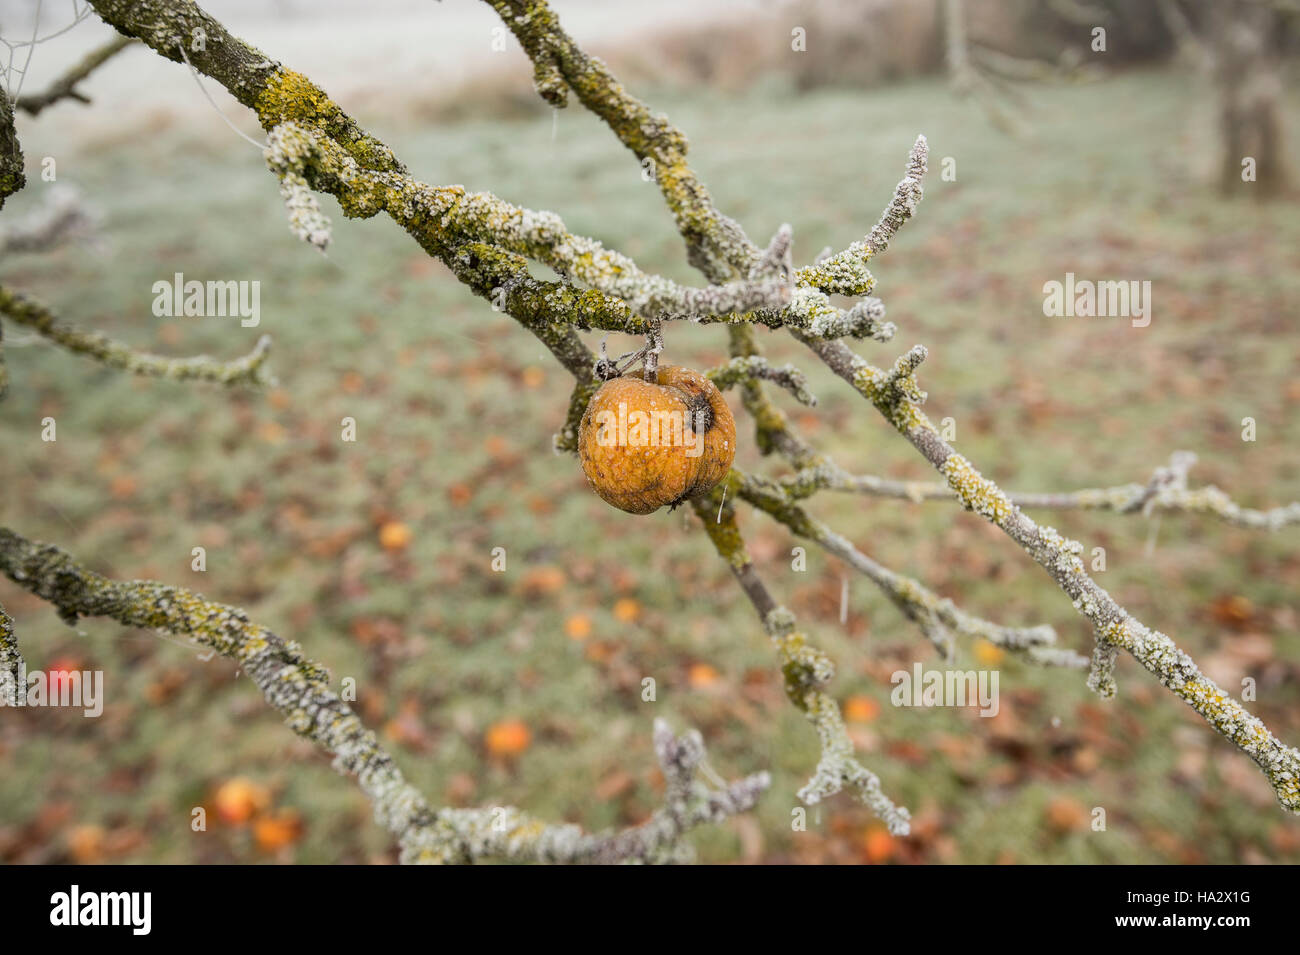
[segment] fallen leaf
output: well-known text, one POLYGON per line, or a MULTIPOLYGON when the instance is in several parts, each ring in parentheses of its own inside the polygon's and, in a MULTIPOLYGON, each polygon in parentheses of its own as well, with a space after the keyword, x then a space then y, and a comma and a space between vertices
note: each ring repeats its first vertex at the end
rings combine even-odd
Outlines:
POLYGON ((718 671, 707 663, 700 662, 691 665, 688 671, 688 684, 697 689, 704 689, 712 686, 717 683, 720 677, 718 671))
POLYGON ((897 848, 897 842, 884 826, 872 825, 865 832, 862 843, 864 855, 869 863, 878 864, 886 862, 894 855, 897 848))
POLYGON ((395 551, 404 550, 410 543, 413 537, 411 529, 403 523, 396 521, 388 521, 381 525, 379 532, 380 545, 386 550, 395 551))
POLYGON ((632 598, 621 598, 614 603, 613 612, 615 618, 622 622, 626 623, 635 621, 639 617, 641 610, 639 602, 632 598))
POLYGON ((267 852, 277 851, 298 841, 302 836, 305 828, 300 814, 294 809, 284 809, 259 817, 254 824, 253 833, 255 842, 260 849, 267 852))
POLYGON ((592 625, 589 617, 582 614, 576 614, 569 617, 565 625, 566 633, 571 639, 580 641, 586 639, 592 633, 592 625))
POLYGON ((843 714, 846 721, 863 723, 872 721, 879 715, 880 706, 874 698, 863 695, 855 695, 846 700, 843 707, 843 714))
POLYGON ((1063 833, 1080 830, 1086 827, 1089 819, 1089 815, 1085 807, 1076 800, 1066 796, 1056 796, 1048 803, 1045 813, 1045 820, 1048 827, 1058 833, 1063 833))
POLYGON ((217 815, 223 822, 233 825, 242 825, 247 823, 253 816, 267 808, 270 803, 270 793, 267 788, 244 777, 237 777, 224 782, 217 790, 214 796, 214 803, 217 815))
POLYGON ((504 758, 515 758, 528 749, 531 743, 531 732, 525 723, 517 719, 510 719, 496 723, 489 727, 485 735, 485 744, 488 751, 492 756, 504 758))

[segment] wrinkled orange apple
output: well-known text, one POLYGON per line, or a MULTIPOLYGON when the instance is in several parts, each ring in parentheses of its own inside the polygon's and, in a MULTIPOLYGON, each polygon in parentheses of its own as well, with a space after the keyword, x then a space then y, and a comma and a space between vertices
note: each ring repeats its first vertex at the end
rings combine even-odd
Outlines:
POLYGON ((677 366, 659 366, 656 381, 647 381, 639 372, 608 380, 591 399, 581 421, 578 448, 583 470, 592 488, 606 502, 632 514, 648 514, 666 505, 672 507, 708 492, 727 475, 735 455, 736 435, 734 418, 715 384, 700 372, 677 366))

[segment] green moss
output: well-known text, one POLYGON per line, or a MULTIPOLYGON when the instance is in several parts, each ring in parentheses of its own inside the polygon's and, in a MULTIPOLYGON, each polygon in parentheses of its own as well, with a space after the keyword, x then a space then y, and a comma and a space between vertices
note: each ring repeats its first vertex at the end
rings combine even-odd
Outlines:
POLYGON ((391 149, 375 138, 364 133, 356 124, 328 95, 305 76, 294 71, 281 69, 270 78, 258 96, 254 108, 263 127, 268 131, 285 122, 291 121, 321 129, 351 155, 361 168, 379 171, 403 171, 391 149))

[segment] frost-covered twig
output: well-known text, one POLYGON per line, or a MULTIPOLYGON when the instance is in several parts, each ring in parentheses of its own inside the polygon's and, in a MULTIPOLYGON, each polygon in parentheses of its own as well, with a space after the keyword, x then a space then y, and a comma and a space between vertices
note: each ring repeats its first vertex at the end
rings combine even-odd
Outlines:
POLYGON ((879 778, 857 759, 837 702, 824 690, 834 675, 834 664, 826 654, 810 644, 806 636, 795 628, 795 616, 775 602, 753 567, 735 519, 734 507, 722 497, 721 488, 717 488, 707 497, 694 500, 692 506, 720 556, 724 559, 756 610, 765 629, 778 651, 787 696, 815 727, 822 750, 813 778, 798 792, 799 799, 812 806, 846 788, 877 815, 895 835, 906 835, 910 829, 910 813, 897 805, 882 791, 879 778))
POLYGON ((16 107, 35 117, 45 109, 64 99, 71 99, 84 104, 89 103, 90 99, 75 88, 97 68, 135 41, 129 37, 117 36, 87 54, 57 79, 44 92, 19 96, 16 107))
MULTIPOLYGON (((694 730, 676 738, 662 721, 655 722, 654 743, 667 783, 666 804, 646 824, 616 833, 584 834, 578 826, 546 824, 510 807, 435 810, 406 780, 391 756, 349 707, 329 687, 329 673, 304 655, 299 646, 250 621, 241 609, 209 601, 190 590, 147 580, 113 581, 87 570, 58 548, 26 539, 6 528, 0 528, 0 573, 52 605, 70 626, 80 617, 107 616, 125 625, 185 637, 236 662, 296 733, 314 741, 333 756, 336 771, 355 776, 374 807, 377 821, 398 838, 404 862, 470 862, 492 859, 547 862, 679 861, 689 849, 680 842, 687 830, 750 810, 771 780, 762 772, 717 789, 698 780, 704 756, 702 741, 694 730)), ((17 651, 7 619, 0 610, 0 666, 16 666, 17 651)))
MULTIPOLYGON (((1300 522, 1300 501, 1263 510, 1242 507, 1216 486, 1186 487, 1187 470, 1196 460, 1191 452, 1175 452, 1169 466, 1159 468, 1146 485, 1135 483, 1065 492, 1006 492, 1007 499, 1021 508, 1055 510, 1103 510, 1124 514, 1181 513, 1211 516, 1230 524, 1246 528, 1274 530, 1300 522)), ((851 475, 837 467, 821 464, 782 479, 782 483, 793 495, 803 497, 822 489, 859 493, 914 502, 939 500, 956 501, 956 495, 945 483, 889 479, 873 475, 851 475)))
POLYGON ((699 779, 706 764, 702 737, 695 729, 676 736, 664 719, 655 719, 653 738, 655 752, 665 779, 665 803, 645 823, 614 833, 585 834, 577 825, 546 825, 513 808, 440 809, 439 822, 455 833, 455 844, 463 858, 446 861, 471 861, 496 858, 512 861, 533 861, 551 863, 674 863, 691 861, 694 851, 682 838, 695 827, 722 822, 752 809, 771 782, 764 771, 718 788, 699 779))
POLYGON ((923 195, 922 180, 927 170, 928 144, 923 134, 916 139, 909 154, 905 176, 897 185, 892 198, 877 223, 863 239, 853 243, 846 249, 798 272, 798 278, 802 284, 810 285, 829 293, 848 295, 866 295, 875 284, 865 264, 873 257, 886 249, 895 234, 913 214, 923 195))
POLYGON ((800 403, 811 407, 817 405, 817 399, 808 389, 806 379, 800 370, 791 364, 776 367, 760 356, 735 357, 725 364, 710 370, 706 374, 720 390, 726 390, 744 382, 759 378, 771 381, 790 392, 800 403))
POLYGON ((982 638, 1039 665, 1079 668, 1087 666, 1087 659, 1070 650, 1055 647, 1056 634, 1051 626, 1011 627, 996 624, 962 611, 949 599, 939 597, 915 579, 896 573, 863 553, 844 537, 810 515, 792 499, 779 484, 742 473, 734 468, 727 482, 732 494, 746 501, 787 527, 794 534, 811 540, 870 579, 907 618, 915 623, 946 660, 952 655, 952 632, 971 638, 982 638))
POLYGON ((57 186, 51 189, 44 204, 22 220, 0 229, 0 255, 43 252, 73 240, 83 240, 92 237, 98 224, 97 218, 87 207, 78 191, 74 188, 57 186))
MULTIPOLYGON (((1080 558, 1082 545, 1034 522, 992 481, 982 476, 965 457, 955 452, 913 400, 876 387, 888 374, 869 365, 841 342, 806 340, 807 344, 836 373, 869 400, 944 477, 963 505, 999 527, 1043 568, 1072 600, 1076 610, 1093 624, 1098 641, 1128 651, 1137 661, 1261 767, 1284 809, 1300 813, 1300 751, 1276 739, 1264 724, 1201 672, 1193 660, 1167 636, 1137 621, 1088 575, 1080 558)), ((1108 652, 1104 651, 1090 681, 1099 692, 1114 693, 1108 652)))
MULTIPOLYGON (((441 249, 462 241, 488 242, 506 251, 541 262, 563 276, 625 303, 629 311, 597 327, 634 332, 642 331, 638 314, 661 320, 677 319, 742 321, 756 319, 750 313, 763 308, 778 315, 764 314, 762 321, 800 320, 798 310, 783 318, 778 312, 791 298, 790 279, 766 274, 706 288, 685 287, 660 275, 644 273, 634 261, 590 238, 570 233, 556 213, 520 208, 488 192, 466 193, 461 186, 433 187, 400 172, 367 169, 324 131, 294 121, 273 127, 268 138, 267 163, 281 180, 294 234, 322 248, 328 241, 329 229, 309 189, 314 187, 338 196, 347 215, 365 217, 384 210, 416 236, 441 249)), ((607 307, 592 311, 608 315, 607 307)))
POLYGON ((265 366, 271 343, 269 336, 263 335, 249 354, 224 363, 206 356, 171 358, 141 352, 99 334, 60 324, 48 308, 0 285, 0 314, 16 323, 30 328, 58 345, 115 369, 138 375, 179 381, 200 380, 229 386, 242 385, 261 386, 270 380, 265 366))

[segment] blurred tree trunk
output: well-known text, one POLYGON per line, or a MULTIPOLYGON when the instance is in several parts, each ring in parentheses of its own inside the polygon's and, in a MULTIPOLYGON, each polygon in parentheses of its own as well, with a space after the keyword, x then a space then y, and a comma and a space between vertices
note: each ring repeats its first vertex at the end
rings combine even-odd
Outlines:
POLYGON ((1237 191, 1242 184, 1243 160, 1254 159, 1255 185, 1259 199, 1279 194, 1286 187, 1281 112, 1282 72, 1274 41, 1281 27, 1279 15, 1269 5, 1238 0, 1215 0, 1209 25, 1214 59, 1214 78, 1219 97, 1220 163, 1220 188, 1225 194, 1237 191))
POLYGON ((970 67, 964 4, 963 0, 943 0, 943 26, 945 42, 945 56, 951 82, 959 92, 968 92, 971 85, 970 67))

